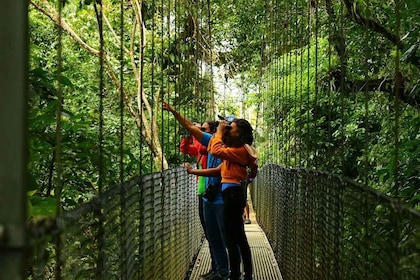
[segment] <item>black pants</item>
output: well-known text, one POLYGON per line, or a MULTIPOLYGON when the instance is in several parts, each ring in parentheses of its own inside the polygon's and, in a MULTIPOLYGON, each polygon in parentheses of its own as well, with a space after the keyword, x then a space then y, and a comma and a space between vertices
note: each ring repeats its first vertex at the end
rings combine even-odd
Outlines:
POLYGON ((253 270, 252 265, 251 252, 245 233, 243 221, 242 217, 246 201, 242 187, 238 186, 239 187, 230 187, 223 191, 224 209, 224 218, 227 246, 229 254, 229 259, 231 274, 230 279, 235 280, 240 278, 240 270, 241 256, 245 274, 244 280, 252 279, 252 272, 253 270))

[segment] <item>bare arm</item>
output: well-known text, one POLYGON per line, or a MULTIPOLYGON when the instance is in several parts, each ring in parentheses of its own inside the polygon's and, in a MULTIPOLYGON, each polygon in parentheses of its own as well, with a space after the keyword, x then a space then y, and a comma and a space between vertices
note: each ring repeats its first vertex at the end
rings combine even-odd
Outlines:
POLYGON ((189 163, 186 163, 185 166, 187 169, 187 173, 199 176, 211 177, 215 177, 220 176, 221 168, 221 164, 217 167, 213 168, 201 169, 192 169, 189 163))
POLYGON ((171 112, 179 123, 186 129, 200 142, 202 141, 202 137, 203 133, 198 127, 194 125, 194 123, 187 119, 178 112, 171 106, 166 102, 164 100, 162 103, 162 109, 171 112))

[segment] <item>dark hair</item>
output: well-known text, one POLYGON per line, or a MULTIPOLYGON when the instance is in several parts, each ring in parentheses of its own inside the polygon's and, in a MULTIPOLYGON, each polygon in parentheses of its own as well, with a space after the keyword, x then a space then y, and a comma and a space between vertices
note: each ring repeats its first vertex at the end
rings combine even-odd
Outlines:
POLYGON ((206 121, 209 126, 210 130, 210 132, 211 134, 215 133, 219 124, 219 122, 217 121, 206 121))
POLYGON ((252 145, 252 144, 254 140, 253 133, 253 129, 251 125, 247 120, 243 119, 236 119, 232 122, 235 122, 240 132, 240 139, 241 145, 246 144, 252 145))

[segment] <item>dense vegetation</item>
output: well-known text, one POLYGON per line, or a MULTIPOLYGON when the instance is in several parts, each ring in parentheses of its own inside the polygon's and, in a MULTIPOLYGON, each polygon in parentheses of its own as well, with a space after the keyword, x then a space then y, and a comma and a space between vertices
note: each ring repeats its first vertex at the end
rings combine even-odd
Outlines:
POLYGON ((185 159, 178 152, 179 137, 183 132, 170 116, 160 110, 160 100, 167 99, 192 119, 201 121, 215 117, 215 112, 229 112, 249 117, 256 127, 260 164, 274 162, 289 167, 315 168, 341 174, 402 199, 416 207, 420 199, 420 119, 419 115, 420 43, 419 2, 414 0, 396 1, 360 0, 320 1, 287 0, 280 3, 269 1, 166 1, 160 9, 155 1, 102 1, 65 1, 62 8, 53 6, 54 1, 30 0, 30 98, 29 102, 30 148, 31 203, 35 206, 31 215, 54 214, 55 196, 57 192, 64 208, 70 208, 95 196, 102 187, 109 187, 140 173, 147 173, 177 165, 185 159), (221 100, 224 96, 220 87, 216 87, 213 75, 220 71, 224 80, 242 93, 241 104, 234 99, 221 100))

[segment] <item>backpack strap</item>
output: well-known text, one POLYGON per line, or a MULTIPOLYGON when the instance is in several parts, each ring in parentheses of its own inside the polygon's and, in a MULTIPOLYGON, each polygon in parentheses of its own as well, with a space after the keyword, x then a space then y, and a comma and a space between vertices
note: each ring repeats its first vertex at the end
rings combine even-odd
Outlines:
POLYGON ((201 153, 200 156, 197 160, 196 164, 198 165, 196 166, 200 166, 202 170, 202 167, 200 163, 203 155, 201 153))

